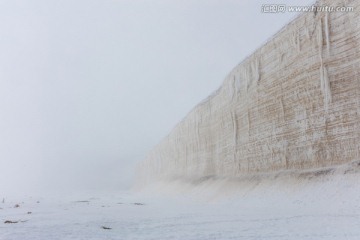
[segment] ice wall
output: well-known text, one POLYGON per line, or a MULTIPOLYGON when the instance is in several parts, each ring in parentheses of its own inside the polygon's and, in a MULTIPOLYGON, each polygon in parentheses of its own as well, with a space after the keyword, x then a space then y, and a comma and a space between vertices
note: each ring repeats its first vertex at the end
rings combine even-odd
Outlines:
POLYGON ((268 172, 292 169, 309 169, 346 163, 360 158, 360 8, 360 1, 354 0, 320 1, 316 5, 325 5, 354 6, 354 12, 319 12, 303 13, 277 33, 274 37, 243 61, 230 72, 219 89, 198 105, 151 151, 139 167, 139 179, 146 182, 156 179, 179 178, 201 178, 209 176, 231 177, 258 172, 268 172))

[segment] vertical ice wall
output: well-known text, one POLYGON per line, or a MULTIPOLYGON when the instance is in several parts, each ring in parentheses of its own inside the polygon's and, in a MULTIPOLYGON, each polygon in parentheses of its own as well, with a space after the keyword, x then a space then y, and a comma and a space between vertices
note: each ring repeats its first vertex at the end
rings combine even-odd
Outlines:
POLYGON ((305 169, 340 164, 360 158, 360 1, 352 0, 320 1, 316 5, 354 6, 354 12, 318 12, 304 13, 287 25, 269 41, 231 71, 219 89, 193 109, 172 131, 166 138, 151 151, 139 168, 139 177, 144 181, 156 179, 180 177, 199 178, 207 176, 234 176, 256 172, 266 172, 287 169, 305 169))

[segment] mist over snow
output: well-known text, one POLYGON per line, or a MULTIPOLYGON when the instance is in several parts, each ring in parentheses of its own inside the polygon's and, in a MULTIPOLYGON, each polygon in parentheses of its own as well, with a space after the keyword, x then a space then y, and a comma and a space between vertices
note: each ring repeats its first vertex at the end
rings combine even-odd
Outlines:
MULTIPOLYGON (((199 102, 206 97, 220 85, 228 72, 238 63, 262 44, 295 15, 289 14, 261 14, 261 5, 269 1, 202 0, 190 1, 71 0, 58 1, 40 0, 5 0, 0 3, 0 193, 29 194, 53 191, 119 190, 128 188, 131 184, 136 164, 143 159, 148 151, 156 144, 199 102)), ((294 5, 306 5, 314 1, 289 1, 294 5)))

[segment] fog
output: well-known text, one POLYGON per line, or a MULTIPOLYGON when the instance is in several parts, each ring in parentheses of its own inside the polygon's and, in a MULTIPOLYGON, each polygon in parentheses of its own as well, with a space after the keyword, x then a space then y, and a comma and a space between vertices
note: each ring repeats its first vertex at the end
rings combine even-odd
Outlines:
MULTIPOLYGON (((287 13, 271 14, 261 13, 261 6, 266 1, 212 0, 171 1, 159 0, 150 1, 116 0, 0 0, 0 192, 24 193, 58 191, 119 190, 131 187, 135 166, 195 105, 217 88, 231 69, 275 33, 295 15, 287 13)), ((304 5, 313 1, 290 1, 294 5, 304 5)))

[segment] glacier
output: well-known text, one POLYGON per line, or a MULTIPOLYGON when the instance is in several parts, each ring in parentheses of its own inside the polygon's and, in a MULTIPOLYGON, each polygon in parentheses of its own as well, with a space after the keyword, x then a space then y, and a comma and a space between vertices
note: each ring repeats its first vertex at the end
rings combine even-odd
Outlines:
POLYGON ((239 64, 227 75, 220 88, 200 103, 157 145, 149 152, 145 160, 139 165, 137 173, 137 186, 145 186, 155 181, 169 182, 173 179, 191 179, 195 181, 207 178, 235 178, 250 175, 274 173, 281 171, 298 171, 324 168, 349 163, 360 159, 360 28, 359 1, 333 1, 319 0, 315 5, 347 5, 355 7, 353 12, 304 12, 285 26, 262 46, 239 64))

